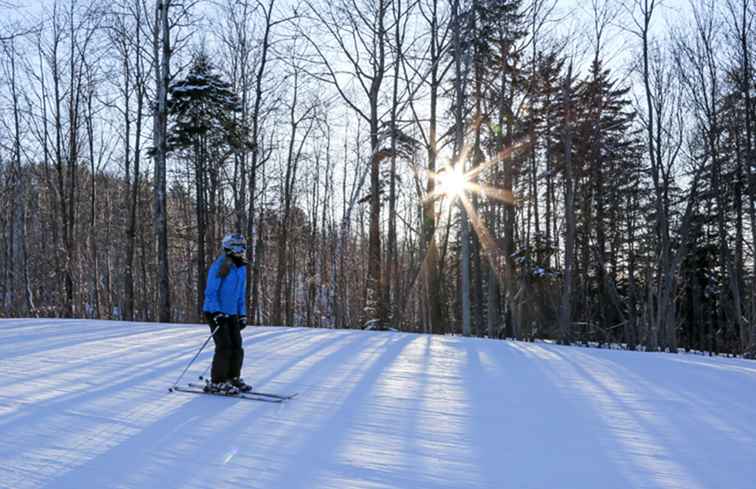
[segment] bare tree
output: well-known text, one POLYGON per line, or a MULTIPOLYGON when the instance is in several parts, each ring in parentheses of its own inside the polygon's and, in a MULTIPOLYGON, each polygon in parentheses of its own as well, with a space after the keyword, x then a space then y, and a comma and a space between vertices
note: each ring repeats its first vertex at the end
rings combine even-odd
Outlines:
POLYGON ((60 271, 64 290, 63 315, 72 318, 77 312, 77 264, 79 256, 79 248, 75 233, 78 216, 76 205, 80 191, 79 181, 82 115, 84 107, 84 78, 87 71, 86 61, 92 41, 99 26, 91 5, 78 6, 72 1, 66 11, 61 11, 56 2, 51 13, 49 39, 43 55, 51 72, 52 94, 52 122, 54 134, 54 145, 55 195, 58 218, 55 222, 56 230, 54 234, 59 240, 64 253, 64 259, 60 271))
POLYGON ((155 60, 156 106, 153 117, 154 177, 154 229, 157 244, 158 284, 158 321, 163 322, 171 322, 170 278, 169 271, 167 213, 167 175, 166 170, 167 148, 167 124, 168 120, 167 101, 170 78, 171 47, 170 36, 169 10, 171 6, 171 0, 156 0, 154 21, 153 54, 155 60))
MULTIPOLYGON (((669 197, 672 180, 672 169, 679 147, 673 149, 673 155, 670 162, 665 166, 663 140, 665 136, 663 118, 666 108, 663 98, 665 94, 660 83, 654 84, 652 60, 653 48, 651 37, 651 25, 654 13, 659 6, 659 0, 635 0, 631 7, 627 7, 632 15, 637 9, 640 19, 633 17, 635 28, 632 32, 640 38, 642 47, 642 78, 646 102, 645 125, 647 136, 647 145, 654 195, 656 246, 658 245, 655 284, 656 293, 652 296, 652 287, 649 287, 649 297, 646 306, 649 311, 647 317, 648 331, 646 337, 646 346, 652 350, 657 350, 659 343, 659 335, 662 334, 664 344, 674 351, 676 347, 675 326, 667 321, 671 318, 674 322, 673 310, 674 302, 671 239, 669 197)), ((657 81, 664 80, 657 76, 657 81)))
POLYGON ((301 31, 302 35, 309 41, 325 70, 325 75, 315 77, 334 86, 342 98, 370 126, 370 194, 369 199, 370 215, 368 279, 365 312, 366 324, 380 325, 384 318, 384 312, 381 273, 381 244, 380 227, 381 183, 380 172, 381 164, 390 154, 381 144, 381 116, 379 108, 383 82, 387 69, 388 30, 385 23, 389 4, 387 0, 359 3, 343 1, 316 6, 312 1, 305 2, 317 22, 328 32, 330 38, 336 43, 335 47, 351 67, 350 74, 360 87, 366 103, 360 101, 346 91, 338 74, 340 70, 335 66, 331 56, 311 34, 301 31), (368 60, 363 62, 363 55, 368 60), (366 104, 369 110, 364 110, 366 104))
POLYGON ((138 207, 141 177, 142 136, 143 118, 145 109, 147 80, 151 67, 145 68, 145 58, 142 46, 143 23, 145 19, 141 0, 123 1, 112 14, 113 21, 110 27, 111 41, 119 55, 121 63, 123 80, 120 86, 123 103, 122 111, 124 128, 124 135, 123 139, 126 188, 124 203, 128 211, 125 252, 123 316, 125 320, 133 320, 135 313, 135 280, 134 265, 136 248, 138 207), (135 97, 135 113, 133 113, 132 96, 135 97), (132 125, 134 129, 132 144, 132 125))
POLYGON ((33 296, 29 281, 26 247, 27 234, 26 227, 27 204, 26 206, 27 178, 21 161, 22 143, 21 106, 17 64, 18 54, 14 37, 2 40, 3 53, 7 62, 3 67, 9 83, 12 108, 12 125, 8 130, 12 135, 11 161, 8 178, 8 186, 11 196, 8 201, 12 203, 13 210, 8 221, 9 227, 7 247, 9 263, 6 267, 4 307, 22 316, 28 315, 34 308, 33 296))
POLYGON ((278 233, 279 238, 277 245, 278 255, 277 272, 273 299, 272 320, 274 324, 291 324, 292 318, 290 303, 287 293, 285 323, 282 314, 282 294, 285 274, 287 270, 288 258, 290 254, 289 246, 290 222, 292 207, 295 201, 295 184, 297 180, 299 166, 303 158, 303 151, 315 123, 314 112, 317 106, 312 102, 306 103, 303 109, 301 105, 300 95, 302 71, 301 67, 293 62, 291 75, 292 95, 288 111, 289 127, 290 131, 287 149, 285 176, 282 183, 281 202, 282 211, 278 233), (305 124, 304 134, 299 135, 300 127, 305 124))
MULTIPOLYGON (((251 114, 246 122, 251 129, 250 140, 252 144, 249 175, 249 205, 247 216, 246 230, 248 236, 254 236, 255 232, 255 227, 254 223, 257 186, 257 172, 267 160, 261 150, 263 145, 261 139, 261 114, 265 89, 265 81, 269 65, 269 56, 273 32, 275 27, 289 20, 288 18, 273 20, 273 10, 276 0, 269 0, 267 6, 258 0, 257 5, 262 10, 265 23, 259 49, 257 69, 255 73, 254 84, 254 100, 251 114)), ((259 299, 259 282, 263 256, 261 252, 262 240, 255 236, 256 246, 248 248, 248 258, 253 264, 248 273, 252 274, 251 287, 247 287, 250 295, 250 316, 256 321, 259 299)), ((242 97, 246 97, 243 92, 242 97)))
POLYGON ((744 333, 741 292, 738 270, 733 261, 729 244, 726 219, 730 208, 725 197, 723 178, 725 164, 721 138, 723 124, 721 117, 721 101, 723 97, 720 67, 721 63, 717 58, 718 46, 721 41, 721 34, 713 4, 704 2, 693 6, 694 25, 693 39, 678 38, 676 47, 678 54, 679 69, 693 103, 695 115, 706 142, 706 154, 709 161, 710 186, 716 205, 716 223, 718 240, 719 261, 726 284, 720 291, 719 329, 726 337, 725 342, 744 333), (735 331, 731 330, 729 325, 736 325, 735 331))
MULTIPOLYGON (((451 17, 452 29, 452 44, 454 71, 453 100, 454 120, 454 132, 453 161, 464 168, 466 153, 464 143, 466 129, 464 116, 466 101, 465 81, 469 71, 469 56, 466 56, 463 46, 463 32, 465 19, 461 9, 460 0, 453 0, 451 17)), ((469 217, 464 207, 460 204, 461 224, 461 264, 462 272, 460 293, 462 306, 463 334, 468 337, 472 332, 471 323, 470 292, 470 230, 469 217)))

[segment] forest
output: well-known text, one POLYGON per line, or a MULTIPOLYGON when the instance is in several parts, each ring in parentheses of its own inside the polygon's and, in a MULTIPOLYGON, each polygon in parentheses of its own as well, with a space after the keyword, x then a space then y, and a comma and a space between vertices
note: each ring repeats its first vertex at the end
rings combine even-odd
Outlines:
POLYGON ((332 328, 362 328, 556 342, 654 351, 697 351, 756 357, 756 165, 754 52, 756 5, 752 0, 351 0, 49 0, 32 6, 0 1, 0 317, 50 317, 172 322, 199 322, 207 272, 227 232, 247 236, 249 323, 332 328))

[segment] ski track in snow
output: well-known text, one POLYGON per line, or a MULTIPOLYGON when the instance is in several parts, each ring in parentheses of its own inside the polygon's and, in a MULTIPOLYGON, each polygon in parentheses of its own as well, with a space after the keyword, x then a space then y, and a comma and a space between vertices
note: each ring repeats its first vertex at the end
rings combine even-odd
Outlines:
MULTIPOLYGON (((300 394, 298 398, 279 405, 167 391, 209 333, 207 326, 39 319, 0 321, 0 489, 65 488, 178 488, 379 489, 555 488, 752 489, 756 483, 756 361, 562 347, 548 344, 343 330, 251 327, 245 330, 245 379, 262 391, 300 394)), ((181 382, 196 379, 211 362, 211 343, 181 382)))

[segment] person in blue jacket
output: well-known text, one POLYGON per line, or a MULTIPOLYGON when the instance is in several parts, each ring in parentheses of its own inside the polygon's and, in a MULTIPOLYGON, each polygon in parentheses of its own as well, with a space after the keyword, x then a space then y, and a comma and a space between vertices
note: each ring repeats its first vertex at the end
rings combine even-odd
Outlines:
POLYGON ((211 370, 211 381, 205 385, 205 391, 232 394, 249 391, 253 388, 241 379, 241 372, 244 356, 241 332, 246 326, 246 240, 241 234, 229 234, 224 237, 222 243, 223 251, 210 267, 205 291, 203 309, 211 330, 215 332, 213 336, 215 349, 211 370))

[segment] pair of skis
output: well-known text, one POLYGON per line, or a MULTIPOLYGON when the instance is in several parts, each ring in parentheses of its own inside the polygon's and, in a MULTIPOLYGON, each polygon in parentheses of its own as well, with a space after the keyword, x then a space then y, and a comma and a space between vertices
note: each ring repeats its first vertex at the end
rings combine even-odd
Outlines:
MULTIPOLYGON (((231 394, 219 392, 209 392, 205 390, 205 385, 189 383, 187 386, 178 386, 179 383, 187 371, 220 327, 218 323, 189 363, 184 369, 172 387, 168 388, 170 393, 175 391, 196 394, 200 394, 234 398, 241 399, 274 403, 281 403, 286 400, 294 398, 298 394, 285 395, 275 394, 256 391, 247 391, 249 392, 231 394)), ((198 379, 207 381, 202 374, 198 379)))
POLYGON ((199 384, 189 383, 186 387, 180 386, 175 386, 168 390, 171 392, 175 391, 196 394, 200 394, 241 399, 255 401, 274 403, 281 403, 284 401, 292 399, 298 395, 297 393, 285 395, 255 391, 252 391, 234 394, 226 394, 219 392, 208 392, 204 390, 204 385, 199 384))

